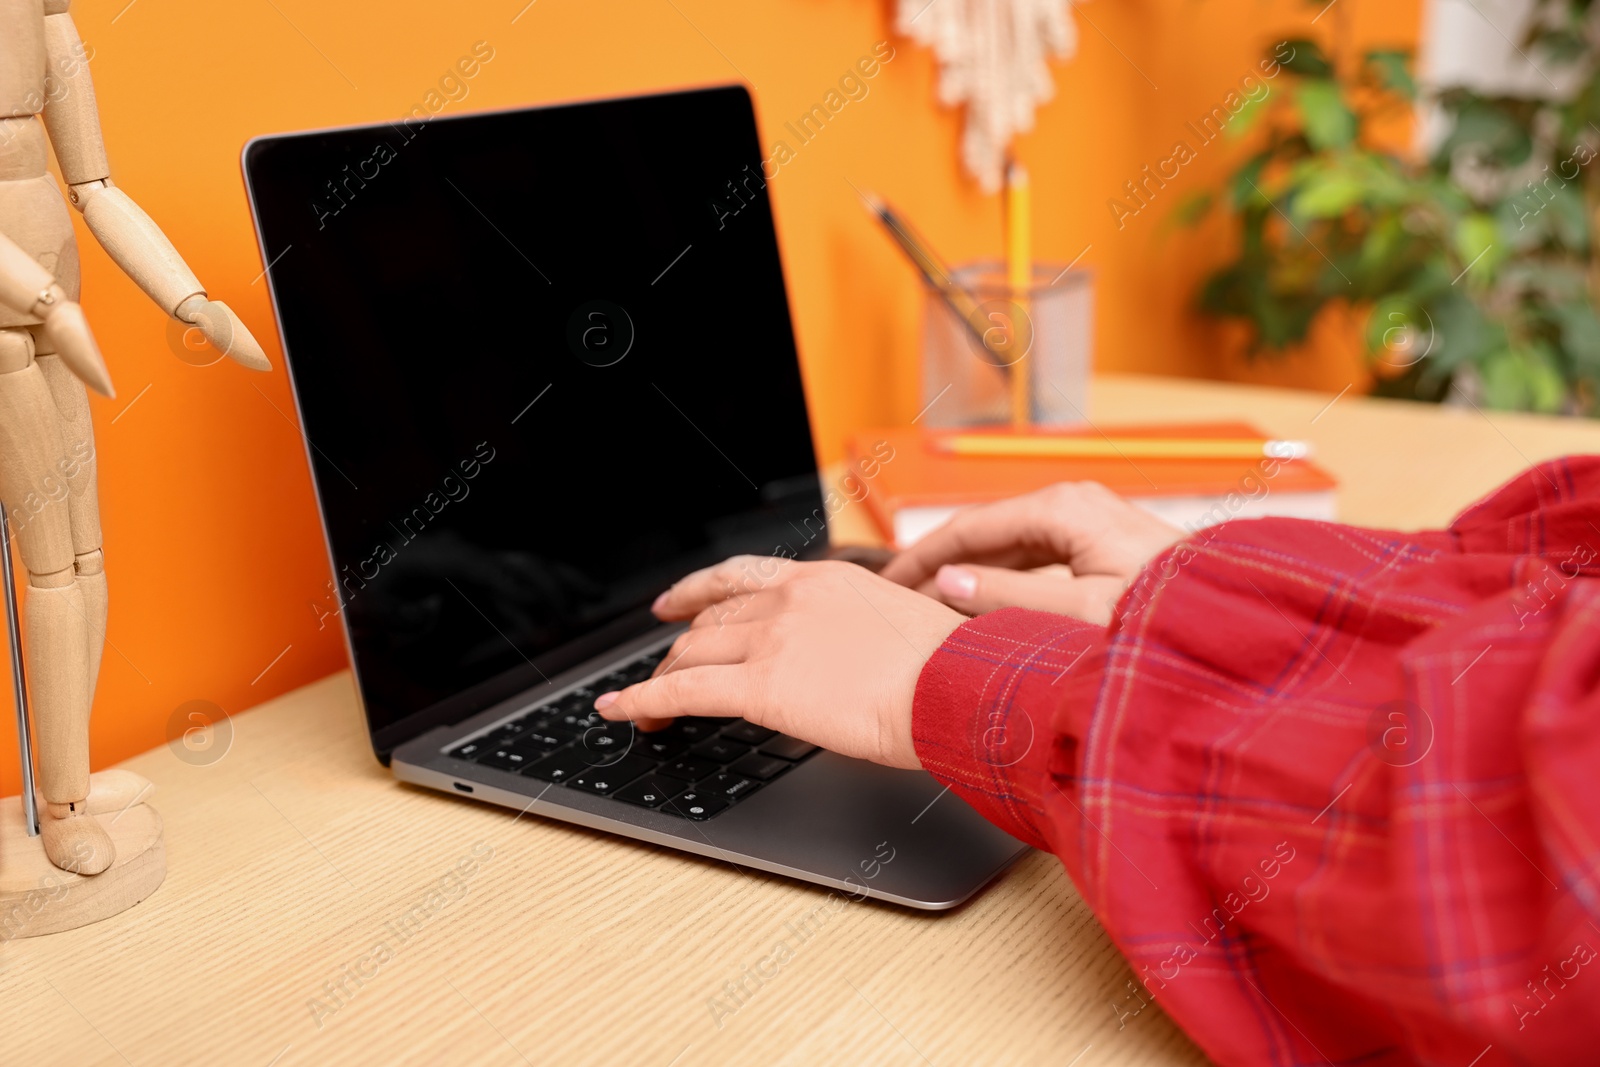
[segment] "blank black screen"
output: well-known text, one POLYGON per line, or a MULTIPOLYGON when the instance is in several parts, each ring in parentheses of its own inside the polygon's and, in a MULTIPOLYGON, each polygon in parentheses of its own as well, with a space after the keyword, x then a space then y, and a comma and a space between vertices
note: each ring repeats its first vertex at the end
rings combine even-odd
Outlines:
POLYGON ((427 727, 471 714, 650 626, 649 601, 684 572, 736 552, 799 552, 825 536, 813 448, 751 103, 741 87, 257 139, 245 151, 245 167, 340 593, 335 609, 345 625, 378 754, 427 727))

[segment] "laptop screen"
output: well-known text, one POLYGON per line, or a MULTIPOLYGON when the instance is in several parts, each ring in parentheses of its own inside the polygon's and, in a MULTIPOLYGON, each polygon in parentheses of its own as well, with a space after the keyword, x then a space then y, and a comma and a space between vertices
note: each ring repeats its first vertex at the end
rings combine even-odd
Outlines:
POLYGON ((378 754, 425 730, 482 709, 649 628, 651 599, 687 571, 739 552, 796 554, 825 544, 819 482, 751 102, 743 88, 728 88, 258 139, 245 149, 246 174, 336 575, 323 624, 344 623, 378 754))

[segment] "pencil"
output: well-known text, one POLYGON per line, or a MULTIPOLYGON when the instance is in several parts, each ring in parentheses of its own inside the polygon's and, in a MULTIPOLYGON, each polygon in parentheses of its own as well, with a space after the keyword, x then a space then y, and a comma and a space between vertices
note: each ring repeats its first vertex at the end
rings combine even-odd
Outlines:
POLYGON ((1302 441, 1249 438, 1192 438, 1037 436, 1001 434, 954 434, 930 438, 930 446, 936 451, 962 456, 1028 458, 1225 459, 1303 459, 1310 455, 1310 445, 1302 441))
POLYGON ((1020 163, 1012 162, 1006 170, 1006 243, 1008 278, 1013 303, 1011 336, 1010 397, 1011 422, 1015 429, 1026 430, 1031 423, 1031 369, 1025 362, 1029 353, 1022 346, 1031 346, 1032 333, 1029 302, 1029 294, 1032 282, 1031 220, 1031 193, 1027 171, 1020 163))

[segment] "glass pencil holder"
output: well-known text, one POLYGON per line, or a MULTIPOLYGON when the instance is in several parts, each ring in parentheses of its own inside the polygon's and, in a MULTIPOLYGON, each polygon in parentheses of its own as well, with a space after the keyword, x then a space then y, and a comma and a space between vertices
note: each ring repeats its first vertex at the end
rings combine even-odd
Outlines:
POLYGON ((1003 262, 983 261, 958 267, 951 276, 973 299, 957 308, 937 290, 927 288, 922 353, 922 394, 919 424, 941 429, 1012 424, 1013 375, 1026 374, 1029 424, 1055 428, 1087 424, 1087 385, 1092 349, 1093 280, 1089 271, 1064 269, 1060 265, 1034 264, 1032 286, 1022 299, 1014 299, 1003 262))

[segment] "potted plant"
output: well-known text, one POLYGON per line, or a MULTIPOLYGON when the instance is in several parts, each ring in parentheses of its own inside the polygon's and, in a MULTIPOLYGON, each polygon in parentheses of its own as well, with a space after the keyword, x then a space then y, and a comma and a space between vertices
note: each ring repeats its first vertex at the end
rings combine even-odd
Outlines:
POLYGON ((1438 400, 1447 396, 1493 408, 1600 415, 1600 321, 1595 312, 1600 273, 1593 256, 1592 229, 1600 182, 1591 164, 1600 149, 1600 83, 1596 32, 1580 0, 1539 0, 1524 48, 1550 65, 1577 72, 1575 92, 1560 99, 1493 96, 1455 87, 1423 102, 1441 111, 1448 131, 1426 160, 1395 152, 1372 136, 1373 125, 1413 110, 1420 101, 1407 52, 1377 48, 1338 64, 1312 39, 1292 40, 1274 56, 1292 78, 1291 91, 1234 120, 1229 133, 1259 132, 1261 145, 1234 170, 1221 194, 1203 194, 1180 207, 1181 220, 1192 224, 1221 202, 1238 234, 1238 254, 1206 277, 1197 296, 1202 312, 1250 324, 1253 354, 1274 355, 1305 340, 1312 324, 1330 305, 1344 304, 1365 316, 1365 345, 1383 394, 1438 400))

